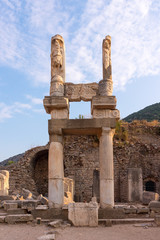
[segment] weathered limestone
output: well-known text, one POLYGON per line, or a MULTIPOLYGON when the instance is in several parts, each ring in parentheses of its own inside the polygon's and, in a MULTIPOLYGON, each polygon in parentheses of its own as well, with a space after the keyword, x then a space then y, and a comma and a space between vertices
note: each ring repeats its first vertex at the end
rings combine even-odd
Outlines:
MULTIPOLYGON (((51 79, 50 96, 44 98, 44 106, 47 113, 51 114, 51 119, 48 126, 50 139, 49 158, 49 206, 57 208, 62 208, 64 201, 64 180, 63 157, 63 135, 67 134, 84 135, 95 135, 100 136, 100 144, 99 148, 100 156, 100 204, 102 208, 114 206, 114 187, 113 164, 113 145, 112 141, 115 127, 116 127, 116 122, 120 116, 119 112, 116 108, 116 98, 112 94, 113 89, 111 59, 111 37, 107 35, 103 41, 102 49, 103 55, 103 79, 99 83, 81 84, 65 83, 65 52, 64 39, 59 35, 57 35, 51 38, 51 79), (83 119, 69 120, 69 102, 76 101, 91 101, 91 112, 93 116, 93 119, 83 119)), ((81 218, 83 215, 83 209, 85 215, 89 214, 88 209, 92 206, 88 205, 71 205, 77 207, 77 212, 72 211, 72 215, 76 214, 81 218)), ((67 189, 65 192, 65 203, 68 203, 73 200, 74 193, 67 189)), ((98 223, 87 223, 91 221, 83 219, 81 223, 74 223, 80 225, 95 225, 98 223)))
POLYGON ((103 81, 102 79, 99 83, 99 94, 102 96, 112 96, 113 88, 112 73, 111 56, 111 38, 108 34, 103 41, 102 47, 103 59, 103 81))
POLYGON ((0 170, 0 196, 6 196, 8 195, 9 185, 9 172, 6 170, 0 170))
POLYGON ((14 203, 4 203, 4 210, 8 211, 9 210, 14 210, 18 208, 18 204, 16 202, 14 203))
POLYGON ((53 206, 57 208, 61 208, 63 206, 64 200, 64 182, 63 184, 64 179, 64 175, 63 158, 63 148, 62 143, 58 142, 52 142, 50 143, 49 154, 49 175, 48 173, 49 181, 49 193, 48 191, 49 197, 49 201, 53 202, 53 206))
POLYGON ((72 202, 73 202, 74 194, 74 180, 70 178, 64 178, 64 204, 68 204, 72 202))
POLYGON ((70 102, 75 101, 77 102, 82 100, 85 101, 91 101, 93 97, 97 95, 98 93, 98 85, 97 83, 81 84, 65 83, 65 97, 68 98, 70 102))
POLYGON ((140 168, 129 168, 128 171, 128 201, 131 202, 142 201, 143 188, 142 173, 142 169, 140 168))
POLYGON ((110 129, 112 128, 102 128, 102 134, 100 137, 99 157, 100 163, 100 206, 103 208, 109 207, 113 207, 114 205, 114 175, 113 168, 114 170, 113 163, 113 140, 114 130, 110 129))
POLYGON ((92 202, 88 203, 70 203, 68 206, 68 219, 72 222, 74 226, 87 226, 94 227, 98 226, 98 204, 94 202, 95 203, 92 202))
POLYGON ((65 73, 65 50, 64 41, 61 35, 55 35, 51 40, 51 80, 50 95, 53 96, 62 96, 64 95, 64 91, 65 73))
POLYGON ((17 215, 7 215, 5 218, 5 222, 7 222, 9 224, 13 224, 19 222, 28 222, 33 221, 33 216, 30 214, 21 214, 17 215))
POLYGON ((25 200, 21 201, 21 208, 24 209, 28 210, 29 211, 34 210, 38 205, 39 201, 37 200, 25 200))
POLYGON ((145 203, 147 206, 150 202, 155 200, 156 201, 160 200, 159 199, 159 194, 154 192, 147 191, 143 191, 142 201, 144 205, 145 203))

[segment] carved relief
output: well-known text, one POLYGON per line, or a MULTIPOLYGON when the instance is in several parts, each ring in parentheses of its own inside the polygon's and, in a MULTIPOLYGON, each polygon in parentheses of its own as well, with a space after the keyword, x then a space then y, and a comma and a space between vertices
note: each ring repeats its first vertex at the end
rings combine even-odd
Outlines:
POLYGON ((120 118, 120 114, 119 110, 115 109, 117 110, 113 110, 105 109, 107 110, 101 109, 94 109, 93 112, 93 118, 114 118, 118 119, 120 118))
POLYGON ((65 81, 65 49, 64 42, 63 38, 59 35, 55 35, 51 40, 51 79, 50 95, 55 96, 63 96, 64 94, 64 88, 63 84, 65 81))
POLYGON ((97 83, 85 84, 78 84, 66 83, 65 86, 65 98, 66 96, 69 100, 70 101, 82 101, 80 100, 87 101, 91 101, 93 96, 96 96, 98 92, 98 85, 97 83))
POLYGON ((101 80, 99 83, 99 95, 104 96, 112 96, 113 90, 113 84, 112 80, 101 80))

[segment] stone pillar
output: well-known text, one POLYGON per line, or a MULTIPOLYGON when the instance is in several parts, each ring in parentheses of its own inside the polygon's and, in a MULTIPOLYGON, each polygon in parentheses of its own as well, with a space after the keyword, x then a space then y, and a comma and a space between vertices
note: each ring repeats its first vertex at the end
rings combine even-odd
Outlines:
POLYGON ((53 96, 64 96, 64 91, 65 73, 65 47, 63 37, 59 35, 55 35, 51 40, 51 76, 50 95, 53 96))
POLYGON ((57 142, 53 141, 50 143, 49 152, 49 167, 48 165, 49 172, 48 176, 49 180, 48 195, 49 200, 53 208, 60 208, 63 206, 64 200, 64 176, 63 157, 63 146, 61 142, 57 142))
POLYGON ((143 186, 142 169, 140 168, 129 168, 128 171, 128 201, 131 202, 141 202, 142 200, 143 190, 143 186))
POLYGON ((113 89, 112 72, 111 55, 111 38, 108 34, 103 41, 102 48, 102 53, 103 71, 103 81, 102 79, 99 83, 99 94, 102 96, 112 96, 113 89))
POLYGON ((109 207, 113 207, 114 205, 114 175, 113 156, 113 140, 114 130, 113 130, 110 128, 102 128, 102 134, 100 138, 99 152, 100 166, 100 204, 101 208, 109 207))
POLYGON ((5 170, 0 170, 0 196, 6 196, 8 195, 9 185, 9 171, 5 170))

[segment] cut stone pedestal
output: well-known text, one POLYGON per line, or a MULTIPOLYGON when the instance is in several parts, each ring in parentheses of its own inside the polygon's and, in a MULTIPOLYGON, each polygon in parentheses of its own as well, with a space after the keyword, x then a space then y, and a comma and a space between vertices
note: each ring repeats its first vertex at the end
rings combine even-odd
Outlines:
POLYGON ((91 202, 89 203, 70 203, 68 206, 68 219, 72 222, 74 226, 87 226, 94 227, 98 226, 98 204, 96 203, 91 202))

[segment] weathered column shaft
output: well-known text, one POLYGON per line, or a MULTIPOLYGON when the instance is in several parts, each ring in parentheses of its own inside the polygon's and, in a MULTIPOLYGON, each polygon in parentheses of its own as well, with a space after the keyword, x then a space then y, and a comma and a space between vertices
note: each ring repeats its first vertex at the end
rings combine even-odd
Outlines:
POLYGON ((110 128, 102 128, 102 134, 100 138, 99 154, 100 162, 100 204, 101 208, 104 208, 110 206, 110 207, 114 206, 114 176, 113 157, 113 136, 114 130, 113 130, 110 128))
POLYGON ((48 194, 49 200, 50 201, 52 202, 54 207, 56 208, 60 208, 63 206, 64 198, 64 182, 63 184, 64 179, 64 175, 63 158, 63 148, 62 143, 58 142, 52 142, 50 143, 49 154, 49 164, 48 168, 49 170, 48 174, 49 186, 48 194))

